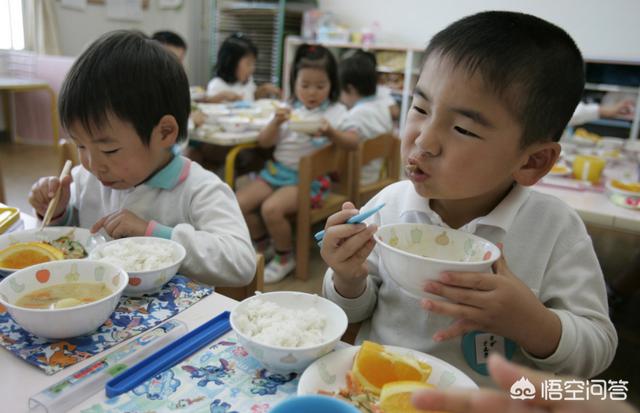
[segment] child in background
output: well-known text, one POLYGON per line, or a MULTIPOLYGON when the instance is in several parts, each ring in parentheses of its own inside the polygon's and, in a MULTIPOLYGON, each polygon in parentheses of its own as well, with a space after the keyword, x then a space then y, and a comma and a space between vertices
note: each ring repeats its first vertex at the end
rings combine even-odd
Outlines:
POLYGON ((233 193, 217 176, 185 158, 173 155, 172 148, 175 142, 185 139, 190 106, 189 88, 186 75, 178 60, 157 43, 140 32, 130 31, 117 31, 106 34, 92 44, 75 62, 64 82, 59 99, 59 111, 62 124, 78 147, 81 165, 74 168, 71 175, 60 182, 57 177, 41 177, 30 190, 29 201, 39 216, 43 216, 58 187, 62 185, 62 194, 51 225, 75 225, 96 231, 103 230, 112 238, 139 236, 153 236, 175 240, 186 248, 187 255, 179 272, 200 281, 221 286, 239 286, 248 284, 255 273, 255 257, 248 231, 233 193))
MULTIPOLYGON (((259 178, 239 190, 237 194, 239 203, 249 227, 257 252, 269 252, 271 240, 275 249, 275 256, 268 264, 265 270, 265 283, 273 283, 282 279, 295 268, 291 226, 287 216, 297 211, 297 201, 298 165, 300 158, 317 149, 316 140, 324 144, 323 140, 307 134, 290 130, 286 122, 290 118, 291 112, 289 108, 278 108, 271 122, 259 133, 258 142, 261 147, 271 147, 275 145, 274 157, 261 172, 259 178)), ((336 61, 330 51, 320 46, 301 45, 297 50, 291 70, 290 82, 297 116, 301 119, 322 117, 332 129, 338 125, 346 110, 342 104, 338 103, 339 89, 336 61)), ((326 137, 338 145, 353 148, 357 147, 357 136, 338 137, 327 133, 326 137)), ((312 202, 321 202, 323 194, 328 190, 328 178, 324 177, 314 183, 315 191, 312 202)))
POLYGON ((157 31, 150 37, 154 40, 158 42, 166 49, 174 54, 183 65, 186 56, 187 50, 187 45, 183 38, 175 32, 169 31, 157 31))
POLYGON ((363 211, 385 201, 386 207, 361 225, 344 224, 357 211, 350 202, 328 219, 321 254, 329 266, 323 285, 324 295, 344 308, 351 322, 365 321, 356 341, 365 339, 413 348, 441 358, 467 373, 479 386, 491 385, 489 378, 481 375, 483 343, 472 331, 491 333, 497 350, 509 339, 521 348, 512 354, 515 362, 558 373, 591 377, 606 369, 613 359, 617 345, 617 334, 608 316, 604 280, 591 240, 578 214, 556 198, 528 189, 549 171, 560 154, 559 139, 582 94, 584 79, 582 55, 569 35, 561 29, 534 16, 510 12, 484 12, 461 19, 434 36, 427 48, 402 138, 402 153, 409 179, 388 186, 363 207, 363 211), (477 235, 503 247, 501 258, 494 264, 494 273, 448 272, 440 274, 437 281, 425 283, 424 290, 447 300, 418 299, 406 293, 392 280, 375 248, 373 235, 378 226, 396 223, 424 223, 454 228, 477 235), (471 339, 463 351, 461 337, 471 339))
POLYGON ((255 70, 258 51, 253 42, 246 36, 241 33, 235 33, 224 40, 219 50, 215 69, 216 75, 209 83, 207 87, 207 101, 211 103, 230 102, 241 100, 250 102, 271 95, 280 96, 280 90, 272 84, 264 84, 257 88, 252 76, 255 70))
MULTIPOLYGON (((375 61, 375 57, 370 53, 359 50, 350 56, 342 60, 339 65, 339 72, 341 91, 341 101, 350 109, 337 129, 328 124, 323 132, 330 137, 337 137, 359 141, 371 139, 383 134, 392 132, 393 127, 388 98, 377 96, 377 75, 375 61)), ((376 159, 361 168, 361 184, 365 185, 378 181, 382 165, 383 159, 376 159)))

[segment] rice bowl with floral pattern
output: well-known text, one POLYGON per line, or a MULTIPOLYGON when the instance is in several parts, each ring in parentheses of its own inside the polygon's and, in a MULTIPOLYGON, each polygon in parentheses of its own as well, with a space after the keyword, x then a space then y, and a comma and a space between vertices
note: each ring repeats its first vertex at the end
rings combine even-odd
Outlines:
POLYGON ((382 225, 374 235, 376 241, 381 263, 387 270, 393 280, 406 292, 414 297, 423 298, 427 297, 436 301, 444 298, 424 292, 423 288, 426 281, 436 281, 442 272, 449 271, 472 272, 490 272, 492 264, 501 256, 500 249, 492 243, 478 236, 461 231, 433 225, 412 223, 382 225))

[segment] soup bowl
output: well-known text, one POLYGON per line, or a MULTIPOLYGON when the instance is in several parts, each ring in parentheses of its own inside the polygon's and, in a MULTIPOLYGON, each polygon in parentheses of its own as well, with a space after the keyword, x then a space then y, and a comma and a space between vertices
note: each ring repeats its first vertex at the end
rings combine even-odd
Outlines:
POLYGON ((83 260, 68 260, 47 262, 16 271, 0 282, 0 304, 23 329, 37 336, 49 339, 60 339, 78 336, 93 332, 107 320, 117 306, 123 291, 128 283, 128 276, 126 272, 112 264, 85 259, 83 260), (30 308, 17 305, 18 300, 28 294, 38 290, 63 284, 78 284, 81 283, 104 283, 111 292, 98 300, 66 308, 30 308))
POLYGON ((90 258, 104 262, 109 262, 123 269, 129 276, 129 282, 123 293, 127 296, 139 296, 145 294, 152 294, 160 290, 177 272, 186 255, 186 249, 180 244, 171 240, 154 237, 130 237, 115 240, 102 244, 91 251, 90 258))
POLYGON ((415 297, 437 300, 445 300, 441 297, 423 291, 424 282, 437 280, 440 274, 445 271, 472 272, 490 272, 491 266, 501 255, 500 249, 492 243, 480 237, 461 231, 428 224, 402 223, 381 226, 374 236, 382 263, 388 271, 391 277, 405 292, 415 297))

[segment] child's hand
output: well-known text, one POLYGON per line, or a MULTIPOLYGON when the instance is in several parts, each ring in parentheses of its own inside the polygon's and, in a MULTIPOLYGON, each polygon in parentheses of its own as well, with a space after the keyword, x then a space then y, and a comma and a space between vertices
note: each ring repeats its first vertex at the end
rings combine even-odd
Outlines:
POLYGON ((424 299, 422 305, 425 310, 455 318, 456 322, 446 329, 436 332, 433 338, 436 342, 457 337, 471 331, 477 330, 494 333, 514 340, 530 353, 538 358, 546 358, 554 352, 558 345, 561 333, 561 326, 559 318, 544 306, 527 286, 510 271, 503 254, 493 267, 495 273, 449 272, 441 274, 438 281, 426 283, 424 291, 452 300, 448 302, 424 299))
POLYGON ((103 227, 110 237, 115 239, 136 236, 144 236, 148 225, 148 221, 143 220, 128 210, 124 209, 105 216, 98 220, 90 229, 91 233, 96 233, 103 227))
POLYGON ((40 217, 44 217, 50 201, 54 196, 60 184, 62 185, 61 193, 56 210, 52 213, 54 218, 59 216, 64 213, 68 205, 70 197, 70 185, 72 181, 72 176, 68 175, 61 181, 57 176, 44 177, 35 182, 30 191, 28 201, 40 217))
POLYGON ((321 249, 321 255, 324 260, 334 271, 334 286, 339 293, 348 298, 354 298, 360 296, 366 286, 366 280, 368 273, 366 260, 376 244, 373 235, 377 229, 376 225, 354 224, 346 224, 347 220, 359 212, 351 202, 344 202, 341 211, 330 216, 327 220, 325 227, 325 233, 321 249))
POLYGON ((191 112, 190 116, 195 126, 195 127, 199 127, 203 124, 205 123, 207 117, 206 116, 201 110, 196 110, 192 112, 191 112))
MULTIPOLYGON (((536 389, 542 389, 545 382, 551 380, 561 381, 568 384, 570 380, 576 380, 575 378, 557 376, 553 373, 532 370, 509 362, 496 354, 489 355, 488 366, 491 377, 501 391, 492 389, 439 389, 419 391, 414 394, 412 402, 416 408, 431 411, 435 410, 453 413, 483 413, 487 412, 522 413, 638 413, 631 405, 621 401, 609 399, 603 400, 599 397, 570 399, 564 398, 550 400, 544 397, 542 392, 537 393, 532 400, 514 400, 510 393, 511 386, 524 376, 533 384, 536 389)), ((584 382, 581 378, 577 381, 584 382)))
POLYGON ((283 123, 289 120, 291 116, 291 109, 287 107, 278 107, 275 112, 273 117, 272 120, 277 126, 279 126, 283 123))
POLYGON ((330 123, 325 119, 323 118, 321 121, 321 126, 316 133, 312 134, 315 136, 324 136, 328 137, 328 138, 332 136, 334 130, 330 123))

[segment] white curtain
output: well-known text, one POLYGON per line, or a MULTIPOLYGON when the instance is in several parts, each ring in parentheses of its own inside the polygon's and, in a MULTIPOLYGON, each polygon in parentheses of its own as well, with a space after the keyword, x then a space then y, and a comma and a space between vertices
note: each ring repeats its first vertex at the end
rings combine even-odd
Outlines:
POLYGON ((33 51, 39 54, 56 55, 61 55, 61 50, 59 44, 59 34, 58 23, 53 0, 23 0, 25 40, 25 49, 33 51))

